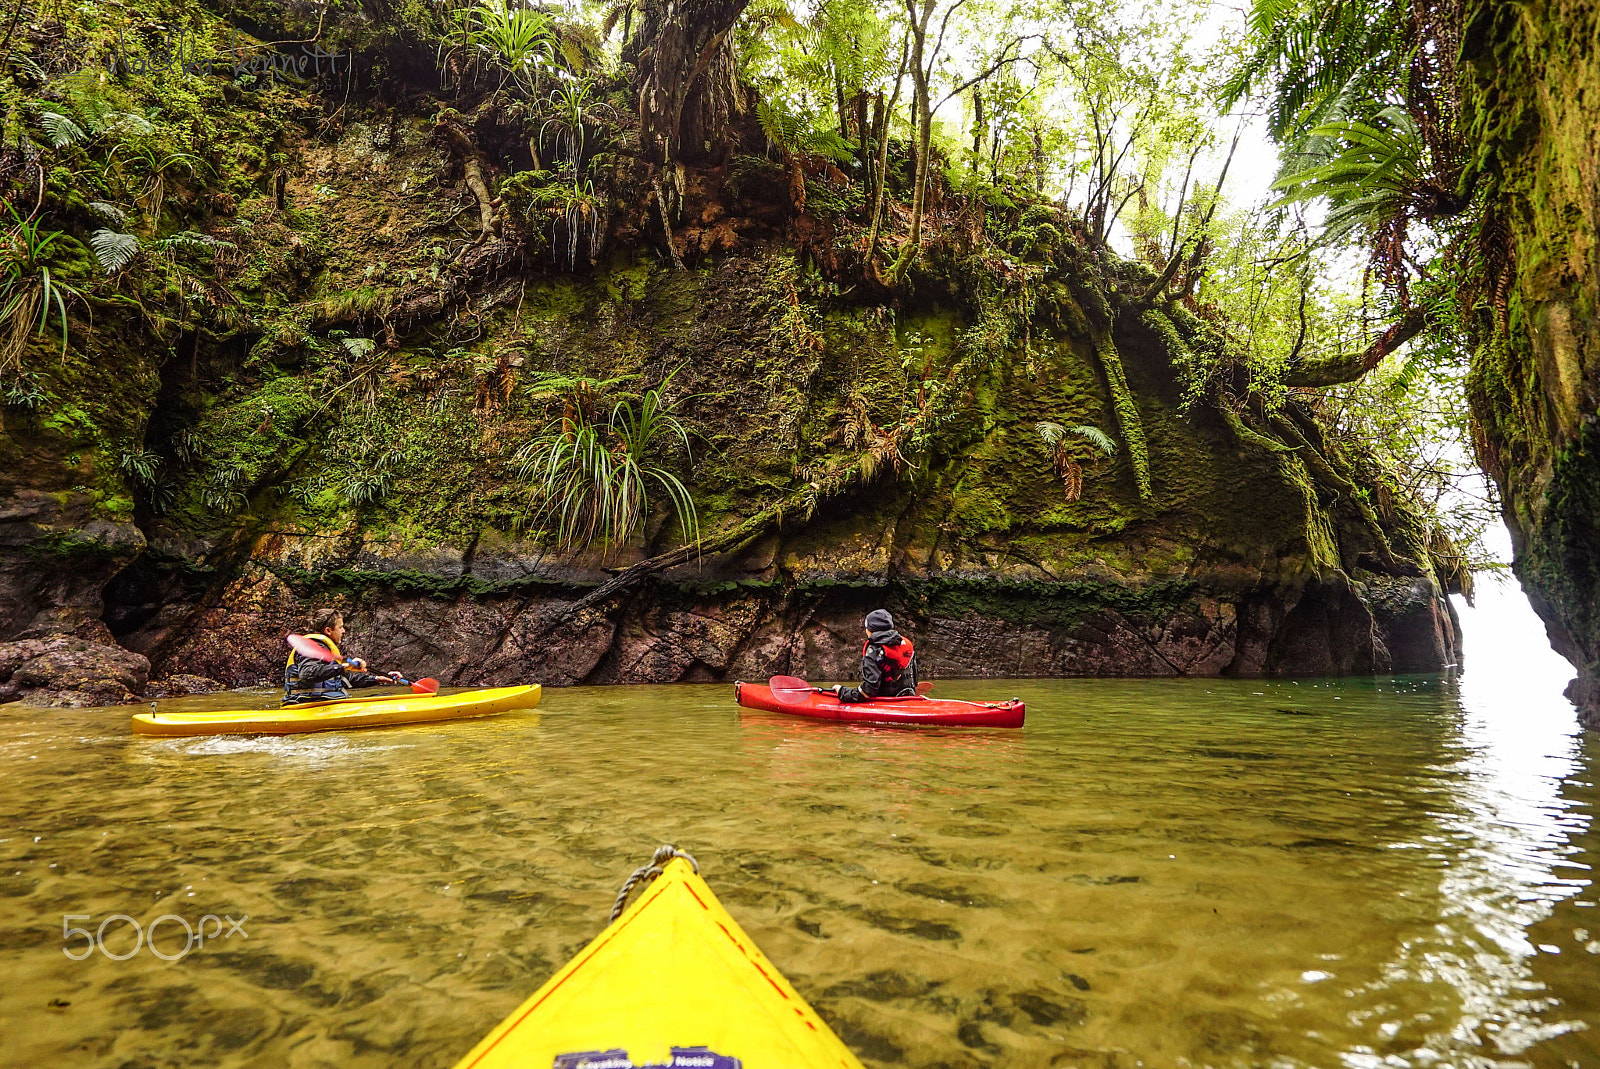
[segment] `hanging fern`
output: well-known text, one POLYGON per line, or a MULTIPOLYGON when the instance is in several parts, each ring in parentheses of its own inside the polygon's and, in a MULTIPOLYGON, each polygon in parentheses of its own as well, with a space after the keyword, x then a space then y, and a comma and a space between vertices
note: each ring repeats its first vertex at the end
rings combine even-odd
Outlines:
POLYGON ((1069 435, 1078 437, 1088 442, 1107 457, 1115 457, 1117 450, 1115 442, 1101 429, 1092 425, 1075 425, 1067 427, 1051 422, 1038 422, 1035 428, 1047 445, 1054 447, 1065 443, 1069 435))
POLYGON ((130 217, 128 212, 116 205, 108 202, 96 200, 88 202, 88 207, 114 224, 120 226, 125 225, 130 217))
POLYGON ((1098 427, 1091 425, 1064 426, 1053 422, 1037 422, 1034 427, 1047 447, 1058 475, 1062 479, 1065 497, 1069 503, 1079 500, 1082 492, 1084 471, 1079 459, 1073 452, 1074 439, 1089 443, 1094 449, 1108 457, 1115 457, 1117 450, 1115 442, 1098 427))
POLYGON ((138 238, 132 234, 122 233, 103 228, 95 231, 91 236, 90 243, 103 269, 108 276, 123 270, 133 261, 140 251, 141 244, 138 238))

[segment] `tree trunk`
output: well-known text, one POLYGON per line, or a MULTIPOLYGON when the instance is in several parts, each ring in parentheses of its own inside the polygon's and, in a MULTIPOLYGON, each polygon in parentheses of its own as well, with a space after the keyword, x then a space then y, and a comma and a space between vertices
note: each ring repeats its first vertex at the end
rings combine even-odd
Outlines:
POLYGON ((980 86, 975 85, 972 90, 974 115, 972 134, 972 158, 969 169, 975 174, 980 159, 985 128, 985 118, 983 100, 980 86))
POLYGON ((623 59, 636 67, 633 83, 638 105, 641 146, 646 158, 661 165, 711 154, 725 143, 731 120, 745 112, 747 102, 738 81, 731 32, 750 0, 646 0, 639 9, 640 27, 624 48, 623 59))
POLYGON ((914 186, 911 210, 911 225, 907 243, 890 270, 889 277, 896 286, 919 251, 926 189, 929 151, 931 140, 931 95, 929 85, 931 74, 926 68, 925 48, 929 23, 936 0, 924 0, 920 18, 912 0, 907 0, 909 28, 912 39, 910 70, 913 83, 913 111, 917 122, 914 149, 914 186))
POLYGON ((893 84, 893 93, 886 105, 883 100, 882 93, 878 93, 877 120, 875 124, 877 147, 877 157, 874 176, 873 205, 867 252, 868 265, 873 265, 878 245, 882 220, 886 187, 889 131, 900 96, 910 48, 910 28, 902 44, 902 54, 893 84))

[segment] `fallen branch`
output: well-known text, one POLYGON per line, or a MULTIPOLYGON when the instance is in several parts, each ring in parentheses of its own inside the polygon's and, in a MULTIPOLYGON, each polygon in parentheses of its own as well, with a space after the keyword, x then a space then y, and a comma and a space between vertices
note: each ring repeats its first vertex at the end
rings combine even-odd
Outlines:
POLYGON ((791 495, 733 528, 712 538, 685 545, 628 567, 556 614, 545 624, 544 633, 548 633, 586 609, 610 598, 652 575, 688 562, 702 555, 735 551, 766 532, 768 528, 781 522, 784 513, 800 505, 812 490, 808 488, 791 495))

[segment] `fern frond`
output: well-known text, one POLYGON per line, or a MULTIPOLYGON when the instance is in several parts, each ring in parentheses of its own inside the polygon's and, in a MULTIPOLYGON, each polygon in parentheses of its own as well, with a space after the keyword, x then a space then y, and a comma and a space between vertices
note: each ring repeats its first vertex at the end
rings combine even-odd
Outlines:
POLYGON ((112 275, 126 268, 134 259, 140 250, 140 241, 136 236, 103 228, 95 231, 91 236, 90 244, 107 276, 112 275))
POLYGON ((1075 425, 1069 428, 1070 432, 1088 441, 1097 449, 1108 457, 1114 457, 1117 451, 1117 447, 1114 441, 1101 429, 1092 425, 1075 425))
POLYGON ((53 147, 57 149, 65 148, 79 143, 86 139, 87 135, 84 129, 67 116, 59 112, 45 110, 40 112, 39 119, 51 141, 53 147))
POLYGON ((143 116, 130 112, 109 111, 99 116, 95 127, 97 133, 119 136, 149 136, 155 132, 154 126, 143 116))
POLYGON ((1041 439, 1054 451, 1059 452, 1064 449, 1069 436, 1075 436, 1088 442, 1096 449, 1109 457, 1115 457, 1117 450, 1116 443, 1103 431, 1095 425, 1079 425, 1065 426, 1052 422, 1037 422, 1034 427, 1041 439))
POLYGON ((1371 122, 1345 121, 1319 124, 1309 134, 1339 148, 1321 159, 1303 157, 1270 187, 1284 195, 1268 208, 1274 210, 1299 202, 1321 198, 1327 200, 1332 208, 1325 222, 1324 240, 1336 240, 1363 226, 1377 226, 1403 212, 1407 201, 1426 179, 1426 147, 1413 118, 1399 107, 1384 108, 1371 122))
POLYGON ((848 163, 854 158, 855 149, 851 142, 834 130, 812 131, 802 139, 805 150, 812 153, 826 156, 839 163, 848 163))
POLYGON ((184 231, 153 242, 154 246, 165 251, 187 248, 198 249, 213 249, 225 247, 233 247, 233 243, 203 233, 192 231, 184 231))
POLYGON ((1403 365, 1386 386, 1386 391, 1391 398, 1398 398, 1408 393, 1424 373, 1426 360, 1424 353, 1414 350, 1407 357, 1403 365))
POLYGON ((108 202, 95 200, 87 203, 89 208, 118 226, 125 225, 130 217, 128 212, 116 205, 108 202))
POLYGON ((623 0, 609 7, 605 12, 600 31, 601 39, 608 39, 618 24, 630 18, 636 8, 632 0, 623 0))
POLYGON ((373 352, 377 345, 371 338, 358 337, 343 338, 341 342, 343 347, 354 359, 359 360, 373 352))

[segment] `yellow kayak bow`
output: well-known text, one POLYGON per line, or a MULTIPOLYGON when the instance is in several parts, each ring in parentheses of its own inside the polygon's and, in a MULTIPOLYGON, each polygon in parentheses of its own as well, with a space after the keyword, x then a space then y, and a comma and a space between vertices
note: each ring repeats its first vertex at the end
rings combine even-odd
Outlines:
POLYGON ((479 1043, 455 1069, 641 1069, 646 1066, 680 1069, 863 1069, 856 1058, 746 935, 681 855, 666 864, 660 877, 617 919, 479 1043))

